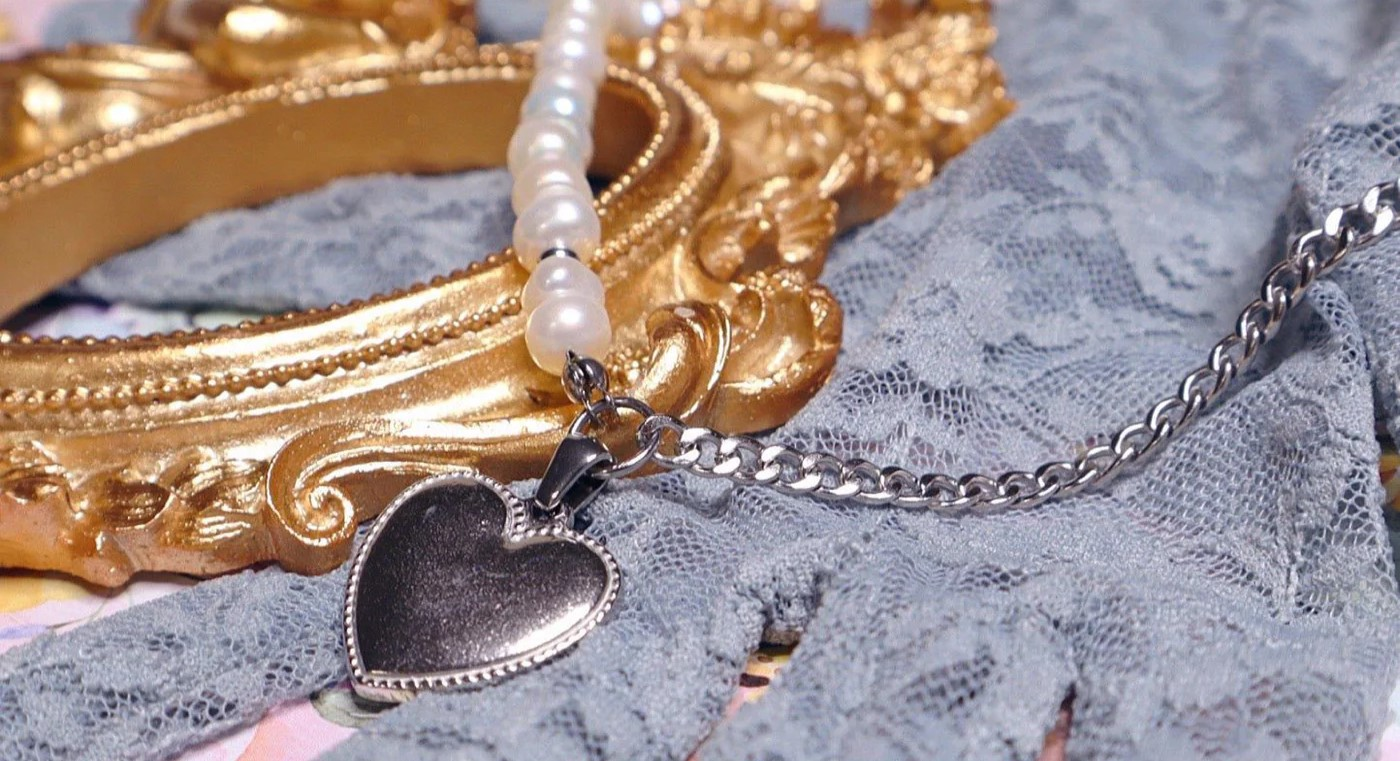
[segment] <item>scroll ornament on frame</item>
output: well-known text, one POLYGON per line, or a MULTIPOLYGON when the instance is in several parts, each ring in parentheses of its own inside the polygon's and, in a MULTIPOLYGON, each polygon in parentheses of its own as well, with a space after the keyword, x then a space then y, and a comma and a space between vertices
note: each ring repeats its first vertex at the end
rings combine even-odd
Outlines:
MULTIPOLYGON (((0 566, 59 570, 104 585, 117 585, 143 569, 209 575, 272 560, 295 572, 322 573, 345 561, 356 528, 412 481, 469 464, 505 481, 538 473, 575 412, 556 379, 537 370, 525 351, 518 295, 526 275, 508 252, 401 291, 215 329, 126 338, 40 337, 0 331, 0 566)), ((623 392, 688 421, 739 432, 772 428, 791 417, 828 378, 841 342, 841 307, 816 281, 835 234, 883 214, 1009 111, 999 70, 987 54, 995 34, 982 2, 873 3, 871 28, 863 36, 820 26, 814 5, 714 0, 687 8, 652 40, 613 44, 614 63, 599 104, 593 174, 611 181, 598 197, 605 237, 595 264, 605 284, 617 342, 606 363, 623 392)), ((9 285, 0 298, 0 313, 10 313, 97 262, 218 210, 264 202, 341 177, 376 172, 445 172, 500 165, 529 76, 532 46, 477 45, 472 4, 458 0, 151 0, 138 19, 138 44, 77 46, 0 65, 0 250, 9 285)))

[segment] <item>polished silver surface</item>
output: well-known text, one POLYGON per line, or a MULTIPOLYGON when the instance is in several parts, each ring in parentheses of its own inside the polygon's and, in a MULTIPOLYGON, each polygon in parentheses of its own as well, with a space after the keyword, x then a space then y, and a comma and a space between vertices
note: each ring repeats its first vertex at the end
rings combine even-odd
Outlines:
POLYGON ((596 474, 614 463, 612 456, 603 445, 593 438, 571 434, 565 437, 558 446, 540 481, 533 501, 537 517, 555 521, 567 526, 573 524, 574 516, 591 502, 608 483, 596 474))
POLYGON ((352 563, 344 611, 345 634, 354 690, 371 700, 402 701, 421 691, 459 688, 491 683, 552 658, 578 642, 604 618, 619 593, 620 575, 616 562, 602 545, 555 520, 533 523, 524 504, 499 483, 479 473, 470 471, 422 480, 401 494, 376 522, 352 563))
POLYGON ((572 351, 568 351, 562 378, 566 393, 573 402, 586 406, 596 401, 610 399, 608 374, 604 366, 596 360, 578 355, 572 351))

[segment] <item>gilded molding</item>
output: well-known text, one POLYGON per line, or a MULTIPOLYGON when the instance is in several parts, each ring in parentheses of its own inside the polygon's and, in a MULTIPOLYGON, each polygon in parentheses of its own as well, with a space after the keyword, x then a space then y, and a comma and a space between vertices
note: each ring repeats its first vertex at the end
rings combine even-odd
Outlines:
MULTIPOLYGON (((558 382, 535 369, 523 346, 518 293, 526 275, 509 251, 400 292, 209 330, 129 338, 39 337, 0 331, 0 566, 61 570, 109 586, 145 569, 209 575, 272 560, 304 574, 324 572, 345 561, 357 524, 379 513, 396 492, 417 478, 470 465, 503 480, 536 476, 574 413, 558 382)), ((607 286, 617 345, 607 362, 618 384, 659 410, 735 432, 768 429, 791 417, 828 378, 841 343, 841 308, 816 281, 836 232, 884 213, 1010 109, 989 50, 994 34, 982 2, 873 3, 872 32, 864 37, 821 28, 805 3, 785 10, 742 0, 699 2, 648 42, 612 44, 616 61, 600 102, 593 173, 612 180, 598 198, 605 242, 595 265, 607 286)), ((202 13, 178 18, 166 0, 152 0, 139 20, 139 44, 56 50, 0 66, 0 247, 11 286, 0 297, 0 313, 11 312, 96 262, 217 210, 268 201, 342 176, 387 171, 446 172, 500 164, 529 71, 532 46, 478 46, 472 31, 472 6, 461 0, 195 0, 202 13)))

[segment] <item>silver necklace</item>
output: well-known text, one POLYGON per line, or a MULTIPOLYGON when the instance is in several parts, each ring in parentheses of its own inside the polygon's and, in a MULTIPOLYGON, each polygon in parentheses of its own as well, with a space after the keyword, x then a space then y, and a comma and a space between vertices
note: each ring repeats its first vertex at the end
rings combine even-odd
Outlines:
MULTIPOLYGON (((360 695, 398 702, 419 692, 488 684, 532 668, 568 650, 602 622, 621 591, 622 571, 602 543, 578 531, 578 515, 611 482, 650 465, 822 499, 962 515, 1029 507, 1103 483, 1160 448, 1211 406, 1252 362, 1309 286, 1353 252, 1392 231, 1400 201, 1400 185, 1392 181, 1372 187, 1358 202, 1332 209, 1321 226, 1293 239, 1284 258, 1264 276, 1259 296, 1241 311, 1233 331, 1211 349, 1207 362, 1182 378, 1176 393, 1153 403, 1141 419, 1119 430, 1107 443, 1029 471, 966 475, 924 474, 690 426, 631 397, 611 395, 604 366, 583 354, 608 340, 606 322, 572 317, 601 312, 601 292, 578 261, 592 233, 567 214, 527 230, 534 255, 522 258, 538 278, 533 314, 548 322, 529 342, 540 365, 561 369, 565 391, 582 407, 543 475, 534 498, 523 501, 494 479, 473 470, 422 480, 397 497, 376 522, 353 559, 346 594, 344 625, 352 682, 360 695), (621 428, 636 442, 636 452, 618 459, 597 434, 605 427, 621 428), (565 246, 550 236, 573 236, 565 246)), ((567 124, 557 130, 536 129, 542 147, 521 164, 548 164, 563 155, 574 163, 556 171, 518 170, 541 186, 527 190, 521 221, 528 220, 530 200, 552 209, 564 197, 574 206, 586 153, 567 139, 579 130, 567 124)), ((536 80, 550 96, 525 102, 557 101, 572 80, 544 66, 536 80)), ((606 1, 565 0, 562 12, 587 17, 606 1)), ((554 29, 582 28, 585 38, 601 40, 600 32, 552 18, 554 29)), ((601 51, 582 45, 579 60, 595 64, 601 51)), ((591 119, 591 99, 589 105, 578 119, 585 130, 591 119)), ((578 106, 562 99, 565 110, 578 106)))
MULTIPOLYGON (((603 619, 619 592, 621 572, 603 545, 575 531, 575 512, 611 478, 623 473, 578 421, 554 457, 533 507, 524 503, 499 482, 473 470, 420 481, 395 499, 379 518, 353 559, 344 608, 347 656, 356 690, 368 697, 397 702, 425 689, 444 689, 493 681, 547 660, 577 642, 603 619)), ((601 224, 585 173, 591 157, 594 108, 607 69, 606 36, 610 30, 635 37, 648 35, 679 8, 678 0, 554 0, 535 55, 535 71, 506 154, 513 181, 511 203, 518 216, 512 234, 517 263, 531 272, 520 298, 526 316, 525 343, 534 362, 545 371, 581 377, 572 387, 594 421, 603 401, 610 411, 630 406, 650 419, 655 413, 638 402, 608 398, 601 365, 577 356, 606 354, 612 338, 602 283, 588 264, 600 244, 601 224)))

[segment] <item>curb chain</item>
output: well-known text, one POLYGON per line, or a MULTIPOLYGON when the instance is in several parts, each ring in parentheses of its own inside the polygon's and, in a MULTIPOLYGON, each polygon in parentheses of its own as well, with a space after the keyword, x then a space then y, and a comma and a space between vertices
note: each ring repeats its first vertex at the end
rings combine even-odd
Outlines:
POLYGON ((1161 447, 1211 405, 1251 363, 1308 287, 1352 252, 1390 233, 1400 204, 1400 180, 1372 186, 1358 202, 1332 209, 1321 226, 1294 237, 1285 257, 1264 276, 1259 296, 1239 314, 1234 331, 1212 347, 1206 363, 1184 376, 1175 394, 1155 402, 1141 419, 1119 430, 1107 444, 1095 446, 1073 458, 1046 463, 1033 471, 1010 471, 995 476, 977 473, 956 477, 940 473, 918 475, 900 467, 882 467, 862 459, 848 459, 685 424, 672 416, 658 414, 640 400, 607 395, 605 373, 595 360, 573 357, 565 371, 571 395, 586 405, 578 420, 595 422, 624 408, 643 416, 635 435, 639 451, 624 464, 597 474, 604 479, 623 476, 649 462, 704 477, 723 478, 741 485, 761 485, 786 493, 868 505, 955 512, 1028 507, 1102 483, 1161 447), (588 385, 604 377, 600 389, 588 385))

